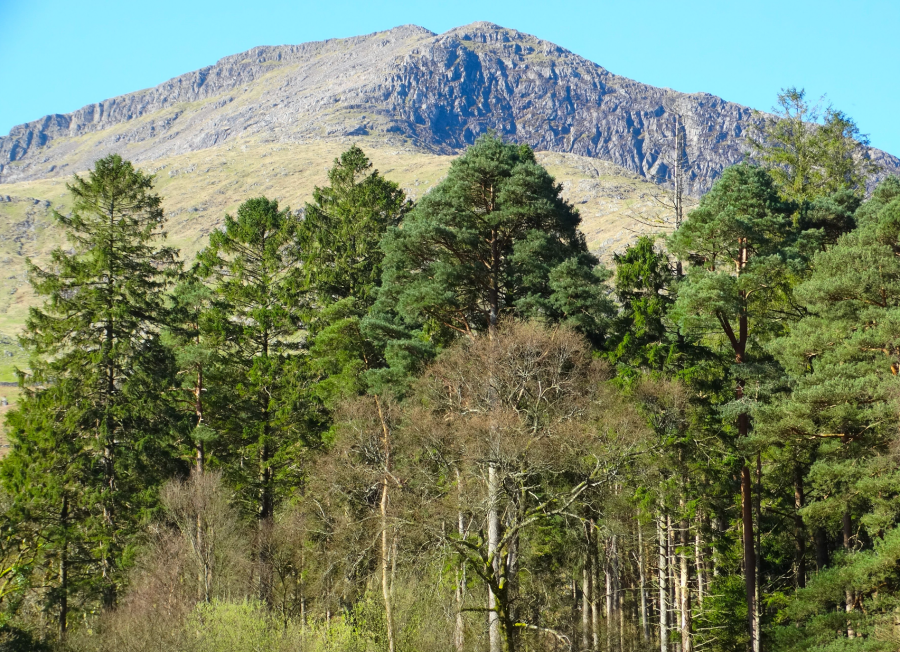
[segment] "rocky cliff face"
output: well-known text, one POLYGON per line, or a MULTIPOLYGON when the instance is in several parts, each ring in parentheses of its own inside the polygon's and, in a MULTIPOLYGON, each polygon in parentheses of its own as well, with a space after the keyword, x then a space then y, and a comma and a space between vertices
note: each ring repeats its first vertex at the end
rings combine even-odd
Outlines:
MULTIPOLYGON (((371 35, 291 46, 260 47, 146 90, 91 105, 71 114, 51 116, 17 127, 0 140, 0 184, 64 174, 88 168, 95 159, 117 150, 133 160, 144 161, 219 146, 250 136, 268 142, 304 142, 348 135, 382 135, 389 139, 401 138, 435 152, 457 152, 487 130, 495 130, 510 139, 544 150, 577 154, 609 161, 652 180, 670 179, 676 116, 680 115, 686 129, 690 188, 695 194, 706 189, 723 169, 741 159, 746 148, 746 136, 755 119, 752 110, 707 94, 685 94, 645 85, 616 75, 547 41, 488 23, 477 23, 438 35, 411 25, 371 35)), ((874 149, 871 153, 887 172, 900 172, 900 159, 874 149)))

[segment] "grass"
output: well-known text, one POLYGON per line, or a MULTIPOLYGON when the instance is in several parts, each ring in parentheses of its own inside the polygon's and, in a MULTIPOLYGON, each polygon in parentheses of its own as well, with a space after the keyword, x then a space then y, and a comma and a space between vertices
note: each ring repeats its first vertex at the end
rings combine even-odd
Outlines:
MULTIPOLYGON (((218 147, 144 163, 140 166, 156 175, 156 190, 164 197, 170 243, 180 248, 184 259, 189 261, 206 243, 210 232, 221 224, 225 213, 233 213, 244 200, 263 194, 297 210, 310 200, 314 186, 325 184, 334 159, 354 143, 361 145, 381 173, 400 184, 413 200, 421 197, 444 177, 453 157, 426 152, 397 137, 367 136, 294 143, 270 143, 255 137, 231 140, 218 147)), ((65 185, 71 176, 0 185, 0 196, 10 196, 13 201, 0 203, 0 339, 12 343, 27 318, 28 308, 39 303, 27 282, 25 260, 29 258, 39 265, 47 263, 50 252, 57 246, 65 246, 65 236, 52 219, 52 209, 67 213, 71 204, 65 185)), ((537 159, 563 184, 565 196, 579 208, 588 245, 608 263, 613 253, 635 239, 640 231, 652 231, 634 220, 660 214, 664 210, 654 198, 660 188, 612 164, 570 154, 538 152, 537 159)), ((12 357, 0 358, 0 381, 14 381, 13 366, 24 364, 24 357, 18 349, 12 357)))

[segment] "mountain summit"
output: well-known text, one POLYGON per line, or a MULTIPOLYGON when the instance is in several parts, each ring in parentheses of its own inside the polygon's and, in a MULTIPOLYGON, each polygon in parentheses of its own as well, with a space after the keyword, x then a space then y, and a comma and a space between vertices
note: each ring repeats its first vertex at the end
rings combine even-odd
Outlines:
MULTIPOLYGON (((215 147, 249 135, 266 142, 302 143, 345 136, 380 136, 397 139, 436 153, 455 153, 489 129, 539 150, 576 154, 611 162, 651 180, 669 179, 676 115, 680 115, 686 129, 690 191, 705 191, 722 169, 740 160, 746 148, 746 133, 756 119, 752 110, 705 93, 687 94, 643 84, 617 75, 550 42, 490 23, 480 22, 437 34, 412 24, 365 36, 294 45, 258 47, 149 89, 107 100, 64 115, 51 115, 15 128, 0 140, 0 184, 69 174, 88 168, 95 159, 118 150, 134 161, 143 162, 215 147)), ((873 148, 872 157, 887 171, 900 172, 899 159, 873 148)))

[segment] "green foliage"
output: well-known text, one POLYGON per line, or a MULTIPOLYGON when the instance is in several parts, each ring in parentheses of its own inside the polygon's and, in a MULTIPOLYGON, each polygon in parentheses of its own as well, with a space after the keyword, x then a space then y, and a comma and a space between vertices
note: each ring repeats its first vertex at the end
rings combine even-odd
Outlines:
POLYGON ((299 266, 300 254, 297 244, 300 221, 287 209, 279 210, 278 202, 261 197, 246 201, 238 210, 236 218, 226 215, 223 228, 211 233, 209 246, 197 255, 199 271, 213 286, 215 307, 221 314, 210 319, 217 332, 211 337, 226 343, 219 354, 231 385, 229 405, 211 418, 210 425, 226 439, 219 448, 227 475, 239 490, 247 510, 265 520, 273 515, 277 493, 295 482, 293 459, 307 442, 309 413, 302 408, 305 384, 299 353, 302 347, 300 318, 306 299, 299 266))
POLYGON ((265 197, 248 200, 216 230, 188 273, 181 273, 173 250, 161 245, 163 217, 151 179, 114 155, 72 183, 73 213, 56 217, 71 236, 71 251, 54 251, 51 267, 30 267, 33 286, 48 302, 32 314, 22 341, 33 358, 18 408, 8 413, 9 454, 0 464, 0 649, 58 644, 68 650, 326 650, 418 652, 486 648, 485 605, 490 590, 506 649, 659 649, 655 623, 645 636, 637 611, 652 606, 662 583, 686 579, 693 599, 691 632, 681 632, 681 605, 671 605, 669 646, 690 633, 694 649, 730 651, 748 645, 743 519, 754 527, 761 612, 764 649, 889 650, 898 646, 900 531, 897 398, 900 390, 900 180, 888 179, 864 202, 861 193, 867 163, 853 121, 829 108, 820 126, 798 90, 780 96, 786 119, 769 125, 760 152, 766 168, 742 164, 727 170, 667 242, 668 253, 645 236, 616 256, 615 280, 587 251, 578 214, 530 149, 485 135, 454 162, 447 177, 414 208, 356 146, 340 155, 302 218, 265 197), (594 624, 591 604, 611 610, 594 624), (659 581, 660 552, 671 570, 659 581))
POLYGON ((411 206, 399 186, 381 176, 360 148, 354 145, 337 159, 328 173, 330 186, 313 190, 313 203, 306 205, 301 234, 303 267, 308 282, 322 306, 353 296, 364 309, 370 305, 373 292, 380 282, 383 253, 378 245, 387 228, 397 225, 411 206))
POLYGON ((773 109, 774 116, 763 119, 763 125, 750 141, 758 158, 770 171, 780 191, 789 199, 797 202, 810 201, 842 191, 850 191, 861 196, 865 191, 867 177, 877 169, 869 158, 867 137, 861 133, 852 118, 828 105, 821 115, 819 105, 809 106, 804 90, 790 87, 778 94, 778 106, 773 109))
POLYGON ((503 315, 532 316, 556 321, 565 320, 589 330, 592 336, 602 338, 611 307, 604 294, 588 288, 606 277, 593 271, 598 261, 587 252, 583 235, 578 231, 580 219, 576 210, 561 197, 561 188, 536 161, 530 148, 506 143, 489 134, 482 137, 452 164, 447 177, 418 203, 400 227, 389 229, 382 244, 385 252, 383 285, 378 304, 384 312, 390 306, 410 328, 424 324, 437 342, 447 341, 457 334, 473 335, 494 328, 503 315))
MULTIPOLYGON (((381 281, 383 253, 380 243, 387 229, 397 225, 412 206, 397 185, 381 176, 358 147, 354 146, 341 155, 329 172, 330 187, 314 189, 314 204, 307 204, 300 239, 303 244, 303 264, 308 284, 319 301, 310 326, 313 333, 310 349, 309 364, 313 377, 317 379, 313 392, 327 407, 332 408, 341 400, 371 390, 377 393, 384 391, 385 382, 377 380, 388 364, 386 347, 399 333, 389 313, 373 320, 367 318, 381 281), (380 326, 385 319, 389 334, 380 326)), ((394 372, 404 367, 395 360, 394 372)), ((400 330, 399 337, 408 338, 408 332, 400 330)))
POLYGON ((32 374, 22 379, 37 386, 27 391, 8 421, 13 448, 0 467, 4 488, 12 498, 9 514, 17 521, 13 534, 34 563, 30 570, 57 578, 44 583, 46 605, 59 606, 65 618, 69 593, 76 595, 85 610, 98 599, 108 606, 114 602, 143 519, 156 507, 158 484, 178 469, 173 438, 178 421, 165 397, 175 373, 172 357, 160 341, 159 332, 168 317, 164 294, 177 271, 174 250, 157 244, 164 236, 160 198, 152 192, 152 179, 115 155, 99 160, 86 178, 76 176, 72 185, 73 209, 71 216, 56 216, 70 238, 73 251, 54 250, 51 269, 29 266, 32 285, 47 301, 41 309, 32 309, 22 340, 32 356, 32 374))

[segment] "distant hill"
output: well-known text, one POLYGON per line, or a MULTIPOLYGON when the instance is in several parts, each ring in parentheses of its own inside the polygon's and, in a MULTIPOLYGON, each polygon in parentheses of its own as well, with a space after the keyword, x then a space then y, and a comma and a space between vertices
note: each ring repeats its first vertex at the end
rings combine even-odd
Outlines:
MULTIPOLYGON (((455 153, 489 129, 540 150, 569 153, 608 161, 651 180, 669 179, 676 112, 682 114, 686 127, 691 191, 703 192, 724 168, 740 160, 746 148, 746 135, 754 120, 753 110, 705 93, 687 94, 643 84, 617 75, 548 41, 489 23, 476 23, 437 35, 421 27, 409 25, 366 36, 287 46, 259 47, 149 89, 93 104, 71 114, 49 116, 15 128, 0 140, 0 184, 63 175, 89 167, 94 159, 117 150, 139 163, 220 146, 246 136, 288 145, 342 136, 399 135, 417 147, 441 154, 455 153)), ((872 155, 887 171, 900 172, 900 159, 874 149, 872 155)))

